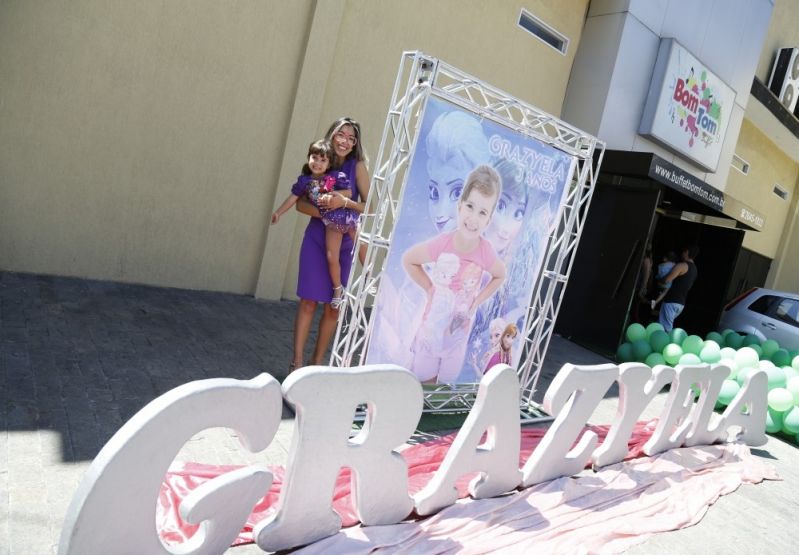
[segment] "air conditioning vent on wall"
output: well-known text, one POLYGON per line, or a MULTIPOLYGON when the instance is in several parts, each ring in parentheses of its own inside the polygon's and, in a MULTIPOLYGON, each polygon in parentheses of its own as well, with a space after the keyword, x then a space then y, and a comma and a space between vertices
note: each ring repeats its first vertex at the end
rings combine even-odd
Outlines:
POLYGON ((782 48, 777 51, 775 63, 774 63, 768 85, 769 89, 775 94, 786 109, 794 114, 797 104, 797 99, 799 99, 799 48, 782 48))

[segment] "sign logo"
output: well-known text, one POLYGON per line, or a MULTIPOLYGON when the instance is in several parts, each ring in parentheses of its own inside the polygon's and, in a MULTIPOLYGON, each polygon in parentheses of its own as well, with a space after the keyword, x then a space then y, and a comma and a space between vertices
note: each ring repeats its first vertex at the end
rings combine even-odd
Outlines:
POLYGON ((669 108, 669 115, 673 121, 678 118, 680 127, 688 133, 688 146, 692 148, 697 139, 707 147, 719 140, 719 133, 722 114, 722 106, 716 101, 712 85, 708 82, 707 71, 702 71, 698 79, 694 76, 696 70, 692 67, 685 79, 678 77, 673 87, 674 91, 672 97, 673 102, 669 108))

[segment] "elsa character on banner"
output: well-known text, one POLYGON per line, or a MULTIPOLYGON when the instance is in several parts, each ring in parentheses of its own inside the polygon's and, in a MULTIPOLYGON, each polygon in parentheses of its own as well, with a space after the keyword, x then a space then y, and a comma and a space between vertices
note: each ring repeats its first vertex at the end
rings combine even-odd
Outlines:
POLYGON ((441 349, 434 350, 424 341, 414 341, 411 349, 413 353, 411 369, 423 383, 454 383, 463 366, 469 334, 476 309, 497 291, 504 280, 506 271, 505 265, 497 256, 493 247, 482 235, 491 220, 501 191, 500 177, 494 169, 484 164, 474 169, 467 177, 458 205, 455 230, 443 232, 433 238, 410 247, 402 256, 402 264, 408 276, 425 292, 426 300, 421 327, 426 326, 430 317, 435 291, 434 283, 424 266, 438 260, 442 253, 451 253, 459 258, 459 267, 449 286, 455 297, 454 309, 448 317, 449 325, 445 327, 441 349), (480 287, 482 273, 487 273, 489 277, 484 287, 480 287))
POLYGON ((464 179, 476 166, 489 163, 489 152, 488 143, 479 120, 473 116, 461 111, 451 111, 438 116, 435 120, 426 138, 428 186, 428 208, 430 217, 438 232, 451 231, 455 228, 457 204, 463 189, 464 179))

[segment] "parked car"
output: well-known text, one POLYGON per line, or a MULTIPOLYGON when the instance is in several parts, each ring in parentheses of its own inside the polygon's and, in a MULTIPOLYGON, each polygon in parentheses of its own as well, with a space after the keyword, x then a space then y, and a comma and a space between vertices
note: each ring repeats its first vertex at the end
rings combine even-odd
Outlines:
POLYGON ((736 298, 725 306, 720 322, 720 329, 730 329, 743 334, 754 334, 762 340, 772 339, 778 342, 781 347, 792 351, 799 350, 799 294, 760 288, 753 288, 736 298))

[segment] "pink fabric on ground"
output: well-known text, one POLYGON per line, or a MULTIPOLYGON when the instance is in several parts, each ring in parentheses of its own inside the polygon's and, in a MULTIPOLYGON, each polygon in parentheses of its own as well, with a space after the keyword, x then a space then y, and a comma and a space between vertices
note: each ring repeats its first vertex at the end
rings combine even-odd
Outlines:
MULTIPOLYGON (((187 523, 181 519, 178 511, 180 502, 191 491, 203 483, 223 474, 242 467, 241 465, 212 465, 190 462, 175 462, 166 475, 158 499, 156 521, 160 536, 168 544, 182 543, 196 532, 198 526, 187 523)), ((412 495, 424 487, 439 467, 456 436, 454 432, 435 440, 410 446, 400 451, 408 466, 409 490, 412 495)), ((233 545, 241 545, 253 542, 252 534, 253 526, 274 513, 285 471, 282 466, 268 467, 275 477, 269 492, 254 508, 245 525, 233 545)), ((343 527, 348 527, 359 523, 351 495, 350 469, 343 469, 337 479, 334 489, 333 508, 341 515, 343 527)), ((628 459, 641 455, 643 445, 654 431, 656 420, 637 423, 628 442, 628 459)), ((522 429, 520 441, 520 468, 524 464, 548 430, 541 428, 522 429)), ((468 484, 473 475, 465 475, 456 483, 460 498, 466 497, 468 484)), ((608 432, 610 426, 590 426, 586 428, 597 434, 601 443, 608 432)))
POLYGON ((297 551, 305 555, 333 553, 364 554, 381 553, 470 554, 495 553, 620 553, 656 533, 690 526, 701 520, 707 510, 720 496, 734 491, 742 483, 757 483, 765 479, 779 479, 772 465, 753 456, 745 444, 726 444, 672 450, 655 456, 631 460, 604 468, 595 473, 585 472, 579 476, 556 479, 522 491, 496 498, 476 501, 466 498, 425 520, 388 526, 352 527, 297 551))

